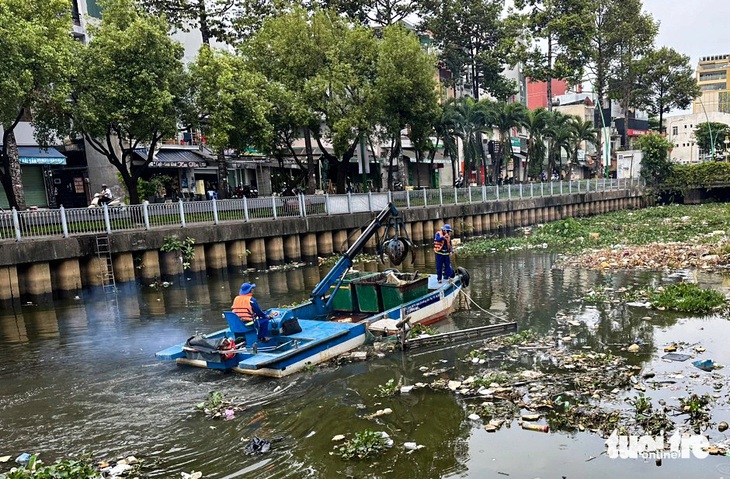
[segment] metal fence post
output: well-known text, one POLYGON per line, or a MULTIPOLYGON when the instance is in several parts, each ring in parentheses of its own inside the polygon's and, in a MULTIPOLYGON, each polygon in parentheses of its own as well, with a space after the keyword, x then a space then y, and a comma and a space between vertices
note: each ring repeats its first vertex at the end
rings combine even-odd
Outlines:
POLYGON ((325 213, 328 215, 330 215, 330 200, 329 193, 325 193, 325 213))
POLYGON ((486 185, 482 185, 482 202, 486 202, 487 198, 487 189, 486 185))
POLYGON ((544 196, 544 182, 541 182, 540 184, 541 186, 540 191, 540 195, 541 197, 544 196))
POLYGON ((20 241, 21 239, 21 233, 19 219, 19 214, 17 210, 13 206, 12 211, 12 217, 14 229, 15 231, 16 241, 20 241))
POLYGON ((530 198, 533 198, 534 196, 534 183, 530 183, 530 198))
POLYGON ((523 183, 520 183, 519 186, 519 191, 520 195, 519 195, 522 200, 523 196, 523 183))
POLYGON ((111 234, 111 226, 110 221, 109 210, 106 202, 103 205, 103 213, 106 229, 107 234, 111 234))
POLYGON ((352 199, 351 192, 347 192, 348 211, 348 214, 352 214, 352 199))
POLYGON ((249 220, 249 214, 247 201, 247 197, 244 196, 243 200, 244 210, 244 217, 246 222, 250 221, 249 220))
POLYGON ((19 215, 17 210, 13 206, 12 211, 13 223, 15 231, 16 241, 20 241, 21 239, 21 233, 19 221, 19 215))
POLYGON ((406 208, 409 209, 410 209, 410 197, 409 190, 405 190, 406 198, 406 208))
POLYGON ((423 188, 422 191, 423 191, 423 195, 424 207, 425 209, 427 206, 427 192, 426 188, 423 188))
POLYGON ((454 198, 455 204, 459 205, 458 204, 458 188, 455 187, 454 190, 454 198))
POLYGON ((181 227, 186 227, 185 216, 184 211, 184 207, 182 199, 180 199, 179 202, 179 208, 181 223, 181 227))
POLYGON ((511 200, 512 198, 511 191, 511 187, 508 183, 507 187, 508 195, 508 200, 511 200))
POLYGON ((300 217, 305 217, 307 216, 306 209, 306 204, 305 197, 303 193, 301 193, 297 196, 299 196, 300 210, 300 217))
POLYGON ((145 224, 145 229, 148 230, 150 229, 149 214, 149 203, 146 199, 143 203, 142 207, 144 224, 145 224))
MULTIPOLYGON (((277 218, 277 212, 276 197, 272 196, 271 199, 272 199, 272 203, 273 219, 276 220, 277 218)), ((282 200, 282 205, 286 204, 285 203, 285 200, 282 200)))
POLYGON ((468 186, 468 203, 472 204, 472 187, 470 186, 468 186))
POLYGON ((563 180, 561 180, 560 183, 560 194, 562 197, 563 193, 563 180))
POLYGON ((496 200, 499 200, 500 198, 500 190, 499 185, 495 185, 496 196, 496 200))
POLYGON ((591 178, 587 179, 586 188, 586 192, 590 192, 590 179, 591 178))
POLYGON ((443 206, 443 191, 441 187, 439 189, 439 206, 443 206))
POLYGON ((372 195, 371 191, 368 191, 368 210, 371 212, 373 212, 372 195))
POLYGON ((551 181, 550 184, 550 196, 553 196, 554 194, 554 182, 551 181))
POLYGON ((64 208, 62 204, 59 209, 60 210, 60 214, 62 227, 63 235, 65 238, 69 238, 69 235, 67 221, 65 208, 64 208))
POLYGON ((219 221, 218 217, 217 202, 217 201, 214 197, 212 200, 212 207, 214 220, 214 224, 217 225, 218 225, 219 221))
POLYGON ((388 190, 388 203, 391 204, 393 203, 393 199, 392 192, 391 190, 388 190))

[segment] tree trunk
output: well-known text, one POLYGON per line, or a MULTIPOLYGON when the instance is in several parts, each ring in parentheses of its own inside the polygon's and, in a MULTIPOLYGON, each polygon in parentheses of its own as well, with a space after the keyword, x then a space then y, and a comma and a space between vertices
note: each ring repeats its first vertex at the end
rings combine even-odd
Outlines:
POLYGON ((228 173, 224 150, 220 148, 217 153, 216 158, 218 178, 218 199, 228 199, 228 173))
POLYGON ((206 0, 198 0, 198 16, 200 31, 201 33, 202 43, 206 45, 210 45, 210 37, 211 39, 210 28, 208 22, 208 17, 206 8, 205 3, 206 0))
POLYGON ((5 131, 3 142, 4 154, 3 160, 6 178, 3 184, 10 207, 14 207, 18 210, 23 210, 27 209, 22 180, 22 172, 19 160, 19 152, 13 127, 5 131))
MULTIPOLYGON (((138 171, 133 174, 129 172, 126 168, 122 169, 117 168, 121 176, 126 188, 129 195, 130 204, 140 204, 140 200, 139 193, 137 189, 137 180, 141 172, 142 171, 138 171)), ((112 157, 107 157, 108 161, 113 165, 114 165, 112 157)), ((124 161, 125 152, 123 152, 122 164, 126 164, 124 161)), ((131 154, 131 151, 128 153, 131 154)))
POLYGON ((552 103, 552 36, 548 34, 548 41, 547 58, 548 62, 546 86, 547 98, 548 111, 552 112, 553 108, 552 103))

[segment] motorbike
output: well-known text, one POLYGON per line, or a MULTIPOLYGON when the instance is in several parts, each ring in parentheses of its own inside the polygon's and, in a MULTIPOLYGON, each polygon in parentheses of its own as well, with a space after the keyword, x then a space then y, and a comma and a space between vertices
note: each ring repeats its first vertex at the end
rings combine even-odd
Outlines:
MULTIPOLYGON (((114 214, 119 213, 126 211, 126 205, 123 203, 121 198, 114 198, 109 202, 107 203, 107 207, 110 213, 110 214, 114 214)), ((92 210, 96 212, 100 212, 103 210, 103 206, 101 202, 101 194, 96 192, 90 203, 88 209, 92 210)))
POLYGON ((455 181, 454 183, 454 187, 456 188, 460 188, 464 186, 464 180, 463 176, 459 176, 455 181))

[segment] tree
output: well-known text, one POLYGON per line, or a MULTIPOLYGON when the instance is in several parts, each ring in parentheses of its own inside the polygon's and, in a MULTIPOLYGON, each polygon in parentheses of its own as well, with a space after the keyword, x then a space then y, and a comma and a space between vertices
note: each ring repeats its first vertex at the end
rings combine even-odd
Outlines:
POLYGON ((609 94, 611 98, 619 101, 622 109, 625 124, 623 144, 628 146, 627 135, 630 108, 640 108, 646 106, 646 87, 641 84, 642 64, 642 57, 648 53, 651 49, 658 30, 658 24, 650 14, 642 12, 642 0, 624 0, 619 3, 616 14, 622 21, 615 23, 615 33, 621 40, 617 45, 617 59, 613 64, 609 82, 609 94))
MULTIPOLYGON (((375 96, 380 117, 378 121, 382 133, 381 137, 390 143, 390 166, 401 153, 401 132, 407 128, 409 136, 415 149, 417 164, 420 163, 423 153, 429 149, 429 138, 438 114, 438 101, 436 93, 436 84, 433 77, 435 58, 424 52, 416 36, 398 24, 385 28, 380 42, 375 84, 375 96)), ((388 187, 392 190, 392 168, 389 168, 388 187)))
POLYGON ((0 154, 0 181, 10 206, 21 210, 26 208, 15 128, 24 117, 30 118, 36 139, 40 145, 48 145, 52 140, 54 130, 63 130, 63 110, 70 91, 69 80, 74 70, 74 58, 78 45, 70 35, 72 25, 70 4, 65 0, 3 0, 0 4, 0 48, 2 55, 0 73, 0 123, 3 133, 0 154))
POLYGON ((670 177, 672 172, 672 165, 668 158, 668 152, 673 145, 659 133, 650 133, 641 137, 637 141, 637 145, 642 151, 641 171, 640 175, 647 186, 656 186, 664 182, 666 178, 670 177))
POLYGON ((182 64, 183 47, 169 37, 169 26, 164 19, 137 11, 132 0, 103 0, 103 20, 98 28, 92 28, 92 40, 80 56, 79 63, 84 66, 79 71, 74 85, 72 111, 74 127, 82 133, 88 145, 101 154, 119 171, 132 203, 139 203, 140 199, 137 190, 137 181, 152 161, 161 139, 176 135, 178 122, 182 112, 188 83, 182 64), (146 147, 146 158, 142 165, 133 166, 132 161, 136 150, 146 147))
POLYGON ((585 121, 579 117, 574 116, 569 119, 569 125, 572 133, 569 142, 570 145, 569 160, 571 168, 578 163, 578 151, 584 143, 596 145, 598 139, 596 130, 592 121, 585 121))
POLYGON ((594 26, 592 22, 586 21, 593 14, 591 0, 515 0, 515 7, 524 13, 516 15, 525 27, 524 33, 528 36, 524 39, 526 44, 521 55, 524 66, 524 73, 526 77, 547 83, 547 97, 548 109, 552 111, 552 79, 566 79, 572 83, 578 83, 582 79, 583 69, 588 61, 588 47, 594 26))
MULTIPOLYGON (((511 141, 513 129, 523 124, 526 118, 526 108, 520 103, 495 102, 489 104, 487 118, 487 124, 492 126, 498 130, 500 139, 500 152, 496 163, 493 162, 493 181, 496 182, 501 175, 502 170, 508 158, 513 158, 512 142, 511 141)), ((520 169, 521 160, 515 158, 514 163, 513 176, 516 182, 521 178, 520 169)))
POLYGON ((452 119, 454 126, 456 136, 462 141, 464 160, 464 172, 467 185, 473 167, 477 168, 477 175, 480 176, 478 166, 483 163, 484 153, 480 135, 487 124, 487 115, 486 106, 489 104, 485 102, 478 102, 469 97, 462 97, 455 102, 454 107, 452 119))
POLYGON ((549 175, 557 170, 557 165, 559 162, 562 166, 562 149, 569 151, 572 132, 570 125, 570 120, 571 116, 563 114, 559 111, 552 111, 548 119, 545 135, 549 138, 548 145, 548 155, 549 175))
POLYGON ((543 163, 545 158, 546 150, 545 144, 543 136, 547 127, 550 116, 549 112, 544 108, 538 108, 534 110, 528 110, 522 120, 521 126, 524 127, 528 135, 528 162, 527 175, 533 178, 539 178, 543 169, 543 163))
POLYGON ((469 78, 472 95, 478 100, 483 89, 499 100, 505 100, 515 92, 515 85, 502 75, 505 65, 512 62, 512 54, 516 32, 516 25, 501 18, 504 7, 504 0, 426 0, 422 12, 424 19, 422 27, 433 35, 434 40, 440 51, 441 59, 457 79, 469 78))
POLYGON ((663 47, 658 50, 650 51, 641 61, 639 82, 646 88, 645 101, 650 113, 659 117, 660 134, 663 130, 663 115, 673 109, 686 109, 700 93, 699 88, 693 74, 693 69, 689 63, 689 57, 681 54, 673 49, 667 47, 663 47))
POLYGON ((705 122, 696 125, 694 132, 695 139, 700 151, 708 153, 714 157, 717 151, 722 148, 720 145, 726 137, 730 137, 730 125, 717 122, 705 122))
POLYGON ((239 57, 203 45, 195 62, 190 66, 194 105, 201 130, 205 135, 208 144, 217 155, 218 171, 219 198, 224 199, 228 197, 228 174, 226 166, 225 150, 231 148, 240 152, 250 147, 260 148, 268 144, 271 133, 271 126, 267 119, 267 113, 272 105, 266 100, 265 89, 266 80, 262 75, 248 71, 243 60, 239 57))
POLYGON ((229 38, 226 27, 232 20, 232 13, 236 12, 236 8, 243 8, 244 2, 240 0, 138 0, 142 7, 149 13, 153 15, 164 15, 168 22, 177 29, 188 32, 191 28, 197 28, 200 32, 203 44, 210 44, 211 39, 215 38, 221 40, 229 38))
POLYGON ((457 172, 458 155, 457 134, 457 121, 458 115, 456 109, 456 100, 452 98, 448 100, 445 104, 439 105, 438 110, 433 126, 436 137, 436 142, 433 146, 431 154, 433 160, 439 140, 443 141, 443 148, 444 154, 450 158, 451 162, 452 178, 456 179, 458 177, 457 172))

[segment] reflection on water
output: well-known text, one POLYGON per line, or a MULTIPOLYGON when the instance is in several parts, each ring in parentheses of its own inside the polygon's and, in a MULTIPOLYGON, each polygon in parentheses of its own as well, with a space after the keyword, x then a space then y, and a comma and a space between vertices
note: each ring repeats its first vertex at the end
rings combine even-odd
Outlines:
MULTIPOLYGON (((611 461, 605 458, 584 462, 604 450, 602 440, 593 435, 535 434, 513 427, 491 435, 465 417, 463 405, 449 393, 425 389, 393 398, 375 397, 376 387, 392 379, 408 384, 426 381, 420 367, 445 368, 444 378, 468 373, 471 365, 460 360, 473 348, 469 345, 391 355, 368 362, 321 368, 278 381, 175 366, 154 360, 154 353, 197 332, 222 328, 221 311, 228 308, 242 281, 256 282, 256 296, 265 308, 304 301, 327 269, 310 266, 297 269, 230 275, 201 282, 182 278, 168 288, 128 285, 115 296, 85 294, 84 299, 4 309, 0 315, 0 455, 38 452, 46 462, 85 450, 107 457, 132 453, 156 462, 155 477, 176 477, 182 471, 201 470, 208 477, 381 477, 420 478, 493 476, 501 472, 518 477, 610 477, 641 474, 656 478, 669 469, 679 474, 699 471, 696 463, 652 469, 631 461, 611 461), (381 461, 344 461, 330 454, 333 435, 353 433, 367 428, 386 431, 397 444, 381 461), (195 405, 214 389, 248 407, 233 421, 211 421, 195 411, 195 405), (254 435, 279 440, 265 457, 249 457, 242 454, 247 439, 254 435), (370 420, 364 416, 388 406, 394 414, 370 420), (401 444, 412 441, 427 447, 408 455, 401 444)), ((445 330, 488 324, 501 318, 518 322, 520 327, 561 338, 566 317, 583 321, 573 347, 615 351, 637 340, 648 347, 631 361, 657 361, 652 345, 666 343, 678 327, 694 328, 695 320, 613 304, 587 305, 582 299, 592 288, 642 288, 663 280, 652 272, 604 273, 575 269, 555 269, 553 255, 521 253, 455 260, 471 272, 470 296, 479 308, 462 299, 461 309, 437 326, 445 330)), ((415 264, 401 267, 407 271, 431 271, 434 267, 433 254, 418 253, 415 264)), ((724 284, 722 277, 702 275, 695 278, 706 286, 724 284)), ((702 324, 721 339, 725 320, 702 324)), ((372 272, 383 266, 373 262, 357 265, 372 272)))

